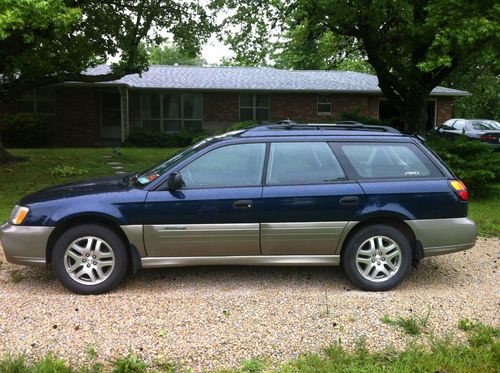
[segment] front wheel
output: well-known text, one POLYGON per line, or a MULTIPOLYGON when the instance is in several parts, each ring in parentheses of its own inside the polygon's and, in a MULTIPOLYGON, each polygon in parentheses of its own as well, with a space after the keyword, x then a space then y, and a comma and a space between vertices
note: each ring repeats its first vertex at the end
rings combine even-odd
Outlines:
POLYGON ((124 243, 114 231, 104 226, 87 224, 73 227, 64 232, 55 243, 52 255, 52 267, 57 277, 66 288, 78 294, 100 294, 114 289, 123 279, 126 273, 127 265, 127 253, 124 243))
POLYGON ((391 289, 401 283, 411 266, 412 256, 412 248, 406 236, 400 231, 392 226, 379 224, 367 226, 361 229, 352 236, 346 244, 344 249, 342 261, 344 269, 351 281, 358 287, 365 290, 376 291, 382 291, 391 289))

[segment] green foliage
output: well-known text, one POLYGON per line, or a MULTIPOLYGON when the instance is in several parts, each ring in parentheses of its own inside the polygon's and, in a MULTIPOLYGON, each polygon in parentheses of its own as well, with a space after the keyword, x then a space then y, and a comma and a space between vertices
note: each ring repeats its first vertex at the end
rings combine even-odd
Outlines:
POLYGON ((262 372, 265 368, 266 366, 264 362, 258 359, 247 359, 249 360, 244 360, 242 364, 242 368, 243 372, 254 373, 258 373, 262 372))
POLYGON ((20 114, 16 115, 3 115, 0 120, 0 137, 5 147, 28 148, 49 147, 53 138, 57 134, 56 127, 53 123, 53 116, 47 115, 31 115, 20 114))
POLYGON ((14 283, 18 283, 22 282, 25 278, 25 276, 21 271, 17 270, 14 270, 10 272, 10 277, 12 282, 14 283))
POLYGON ((215 6, 224 9, 231 15, 224 25, 226 40, 236 55, 236 60, 253 61, 257 64, 267 63, 276 54, 286 61, 285 65, 301 68, 338 68, 335 63, 331 66, 329 61, 357 60, 368 61, 377 75, 382 92, 404 120, 405 131, 416 132, 425 128, 429 93, 459 66, 466 66, 486 59, 490 61, 498 60, 500 37, 500 8, 495 0, 474 1, 450 0, 411 1, 363 0, 322 0, 269 1, 251 0, 243 2, 232 0, 212 0, 215 6), (234 25, 239 25, 240 32, 234 36, 234 25))
POLYGON ((256 126, 258 122, 254 121, 242 121, 244 122, 239 122, 235 123, 225 131, 227 132, 234 131, 238 130, 245 129, 256 126))
POLYGON ((78 81, 100 81, 113 80, 128 73, 140 72, 147 68, 148 61, 143 45, 155 45, 162 41, 161 35, 170 34, 178 45, 182 45, 183 51, 195 54, 199 49, 200 42, 205 40, 212 29, 210 17, 204 7, 193 1, 170 0, 160 2, 144 0, 137 0, 122 2, 93 0, 77 1, 49 0, 42 1, 24 0, 0 0, 0 72, 2 79, 2 88, 0 98, 10 97, 24 90, 45 84, 55 83, 67 80, 78 81), (112 73, 91 77, 82 74, 86 69, 108 60, 111 55, 117 57, 118 61, 112 64, 112 73))
POLYGON ((390 126, 391 124, 376 118, 368 117, 362 115, 357 112, 343 112, 340 116, 339 120, 344 120, 357 121, 364 124, 369 125, 390 126))
POLYGON ((479 322, 472 321, 466 318, 459 321, 458 328, 463 331, 470 332, 468 340, 470 345, 474 347, 480 347, 490 345, 495 342, 495 338, 500 338, 500 328, 496 328, 491 326, 484 325, 483 323, 479 322))
POLYGON ((181 48, 174 44, 169 43, 165 43, 158 46, 153 46, 147 49, 149 64, 166 65, 174 65, 203 66, 207 62, 198 55, 200 54, 193 54, 193 52, 187 52, 182 50, 181 48))
POLYGON ((146 147, 185 147, 191 145, 207 136, 205 132, 201 130, 182 129, 180 132, 168 133, 147 130, 136 128, 131 131, 126 143, 126 146, 146 147))
POLYGON ((412 335, 417 335, 421 333, 424 328, 428 325, 428 321, 430 316, 430 309, 429 307, 427 314, 423 317, 417 315, 413 315, 409 317, 400 317, 396 320, 391 319, 388 315, 384 315, 381 319, 382 322, 386 324, 391 325, 397 326, 403 329, 407 334, 412 335))
POLYGON ((470 140, 465 136, 461 136, 454 141, 432 135, 427 138, 427 144, 450 168, 466 185, 472 196, 491 196, 497 184, 500 183, 500 152, 495 152, 492 146, 483 144, 476 140, 470 140))
POLYGON ((51 176, 70 177, 87 174, 89 170, 66 165, 60 166, 62 165, 58 165, 51 170, 51 176))
POLYGON ((468 216, 475 221, 478 231, 478 235, 487 237, 491 236, 496 237, 500 237, 500 184, 497 184, 488 198, 473 198, 469 201, 468 210, 468 216))
POLYGON ((402 351, 398 352, 393 348, 389 348, 382 351, 370 352, 363 348, 359 348, 352 352, 347 351, 342 347, 341 343, 333 344, 325 350, 324 356, 313 354, 307 354, 279 368, 279 373, 312 372, 360 372, 383 373, 444 372, 466 373, 473 372, 497 372, 500 368, 499 350, 500 346, 498 342, 492 339, 487 344, 480 346, 461 344, 450 339, 435 339, 431 338, 429 347, 422 343, 412 343, 402 351))
POLYGON ((452 74, 445 82, 446 85, 456 89, 466 90, 472 94, 466 97, 461 98, 454 103, 453 108, 455 117, 462 118, 479 118, 500 120, 500 67, 496 58, 494 61, 478 61, 473 65, 460 68, 452 74))
POLYGON ((144 362, 140 361, 137 356, 133 355, 126 356, 128 357, 117 359, 114 363, 112 373, 139 373, 146 372, 147 366, 144 362))

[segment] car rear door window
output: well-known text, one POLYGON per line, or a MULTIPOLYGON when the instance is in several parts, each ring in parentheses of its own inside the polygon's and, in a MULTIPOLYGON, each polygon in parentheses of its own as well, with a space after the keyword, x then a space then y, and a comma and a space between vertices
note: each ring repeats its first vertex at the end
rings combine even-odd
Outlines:
POLYGON ((413 144, 405 143, 398 144, 378 143, 359 143, 355 144, 341 144, 340 148, 355 172, 358 178, 407 178, 430 177, 440 177, 442 175, 435 165, 426 157, 418 147, 413 144))
POLYGON ((272 143, 270 150, 267 175, 267 185, 319 184, 327 183, 345 179, 345 175, 339 163, 328 144, 324 142, 281 142, 277 143, 272 143))
POLYGON ((264 163, 266 145, 263 143, 252 143, 250 144, 238 144, 221 147, 211 151, 197 159, 185 167, 181 172, 185 184, 185 188, 204 188, 256 186, 261 185, 264 163))

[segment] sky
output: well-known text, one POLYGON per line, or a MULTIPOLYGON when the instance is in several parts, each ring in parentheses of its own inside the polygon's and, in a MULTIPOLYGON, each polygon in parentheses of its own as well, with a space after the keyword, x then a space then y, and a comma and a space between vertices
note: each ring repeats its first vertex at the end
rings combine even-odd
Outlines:
POLYGON ((204 46, 202 47, 201 52, 202 57, 206 60, 208 64, 216 64, 220 62, 223 57, 230 57, 234 54, 230 50, 228 46, 219 41, 215 36, 212 36, 204 46))

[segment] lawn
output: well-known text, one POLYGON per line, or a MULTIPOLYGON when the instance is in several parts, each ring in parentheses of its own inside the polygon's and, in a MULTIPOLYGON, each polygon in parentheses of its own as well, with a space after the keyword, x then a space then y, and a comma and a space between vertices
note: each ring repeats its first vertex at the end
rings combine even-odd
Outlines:
MULTIPOLYGON (((0 222, 6 220, 15 202, 28 193, 53 185, 94 177, 112 175, 114 171, 106 162, 119 161, 124 165, 126 171, 134 172, 146 169, 158 163, 179 151, 181 149, 149 148, 123 148, 120 155, 115 154, 112 148, 79 148, 77 149, 10 149, 11 153, 17 156, 30 158, 25 162, 0 166, 0 222), (104 158, 104 156, 111 156, 111 158, 104 158)), ((474 199, 470 200, 469 215, 478 225, 478 231, 481 236, 500 236, 500 188, 497 188, 495 195, 487 199, 474 199)))
POLYGON ((112 148, 79 148, 75 149, 9 149, 14 156, 29 158, 26 162, 4 165, 0 165, 0 222, 6 221, 13 206, 20 198, 32 192, 54 185, 89 178, 113 175, 115 171, 106 162, 121 162, 125 168, 124 171, 135 172, 144 170, 153 166, 175 154, 179 149, 122 148, 120 155, 114 153, 112 148), (111 158, 104 158, 104 156, 111 156, 111 158))

